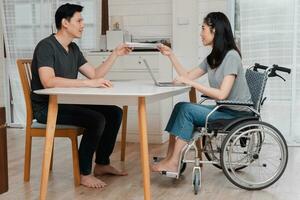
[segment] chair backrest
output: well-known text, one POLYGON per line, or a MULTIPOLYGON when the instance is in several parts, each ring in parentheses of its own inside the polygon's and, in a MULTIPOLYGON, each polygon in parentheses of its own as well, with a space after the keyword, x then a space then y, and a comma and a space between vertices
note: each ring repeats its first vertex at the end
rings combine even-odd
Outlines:
POLYGON ((268 76, 267 72, 262 73, 260 72, 254 71, 251 69, 247 69, 246 74, 245 74, 247 82, 251 94, 252 102, 254 103, 254 107, 259 113, 260 111, 261 101, 262 101, 265 88, 268 76))
POLYGON ((32 80, 31 66, 32 60, 30 59, 18 59, 17 62, 18 69, 20 77, 24 95, 25 99, 27 117, 26 122, 26 126, 29 127, 30 127, 33 119, 32 113, 31 96, 31 78, 32 80))

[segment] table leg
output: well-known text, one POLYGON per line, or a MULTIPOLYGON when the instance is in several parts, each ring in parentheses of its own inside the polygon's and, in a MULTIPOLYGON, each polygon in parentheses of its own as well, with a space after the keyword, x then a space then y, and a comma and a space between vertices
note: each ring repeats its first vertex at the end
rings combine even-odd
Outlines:
POLYGON ((144 199, 146 200, 150 200, 151 198, 150 185, 150 178, 149 159, 148 147, 147 134, 147 127, 146 110, 145 97, 139 97, 138 102, 138 110, 139 124, 140 134, 141 162, 142 170, 143 174, 144 194, 144 199))
POLYGON ((123 112, 122 125, 121 142, 121 161, 125 161, 125 156, 126 146, 126 142, 127 126, 127 118, 128 106, 123 106, 123 112))
POLYGON ((58 110, 57 97, 56 95, 50 95, 49 99, 48 112, 47 120, 46 133, 44 148, 44 156, 42 166, 42 172, 40 190, 40 200, 46 200, 48 182, 50 165, 51 157, 52 153, 54 136, 56 125, 57 114, 58 110))

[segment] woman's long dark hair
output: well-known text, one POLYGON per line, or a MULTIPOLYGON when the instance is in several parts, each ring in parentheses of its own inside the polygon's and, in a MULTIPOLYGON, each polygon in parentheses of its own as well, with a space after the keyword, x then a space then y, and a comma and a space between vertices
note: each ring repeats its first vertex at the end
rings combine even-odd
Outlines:
POLYGON ((218 67, 222 62, 225 56, 228 51, 233 49, 237 51, 241 57, 241 54, 235 43, 230 23, 226 15, 220 12, 210 12, 204 19, 204 23, 208 25, 210 28, 212 32, 213 28, 215 30, 214 34, 213 45, 211 53, 207 56, 207 61, 211 68, 214 69, 218 67))

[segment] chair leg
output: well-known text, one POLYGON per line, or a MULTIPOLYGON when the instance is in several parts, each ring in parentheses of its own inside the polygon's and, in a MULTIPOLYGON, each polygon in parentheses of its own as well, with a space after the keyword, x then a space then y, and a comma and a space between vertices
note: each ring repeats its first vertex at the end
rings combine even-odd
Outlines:
POLYGON ((32 139, 31 135, 30 134, 30 129, 27 129, 26 127, 26 133, 25 146, 25 150, 24 167, 24 182, 28 182, 30 179, 31 156, 32 139))
POLYGON ((72 149, 73 165, 73 170, 74 180, 74 184, 75 186, 79 186, 80 184, 80 177, 79 162, 78 147, 77 136, 75 135, 71 137, 70 137, 72 145, 72 149))
POLYGON ((127 126, 127 118, 128 106, 123 106, 123 110, 122 125, 121 146, 121 161, 125 161, 125 157, 126 143, 127 126))
POLYGON ((51 157, 50 170, 51 172, 53 169, 53 164, 54 150, 54 142, 53 145, 52 153, 51 157))

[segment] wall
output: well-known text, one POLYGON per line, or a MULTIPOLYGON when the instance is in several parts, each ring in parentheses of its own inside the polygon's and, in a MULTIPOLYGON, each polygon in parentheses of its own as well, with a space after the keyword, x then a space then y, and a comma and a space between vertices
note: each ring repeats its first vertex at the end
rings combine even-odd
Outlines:
MULTIPOLYGON (((189 69, 193 68, 197 65, 198 55, 198 42, 199 38, 198 17, 198 0, 188 0, 184 1, 180 0, 173 0, 172 11, 173 14, 172 19, 172 31, 173 35, 172 39, 173 45, 173 49, 175 54, 184 68, 189 69)), ((189 101, 188 94, 184 94, 179 96, 174 97, 174 104, 179 101, 189 101)), ((174 69, 173 74, 174 79, 177 75, 178 76, 174 69)))
POLYGON ((133 39, 154 38, 172 38, 172 1, 170 0, 109 0, 109 16, 123 16, 124 29, 128 31, 133 35, 133 39))

